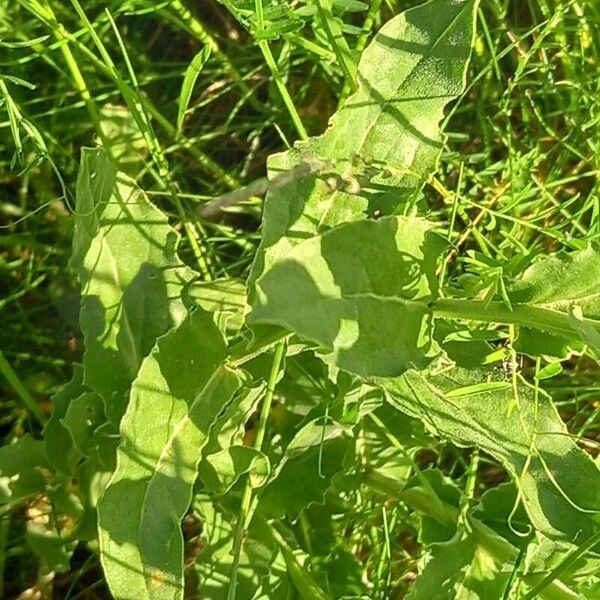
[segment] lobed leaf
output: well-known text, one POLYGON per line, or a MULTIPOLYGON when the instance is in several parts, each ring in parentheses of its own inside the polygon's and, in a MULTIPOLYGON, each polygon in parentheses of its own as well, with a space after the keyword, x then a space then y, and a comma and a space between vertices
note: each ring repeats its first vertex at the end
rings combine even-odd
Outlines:
MULTIPOLYGON (((547 322, 557 313, 564 315, 572 331, 572 337, 567 339, 571 346, 581 340, 600 352, 600 244, 592 243, 581 250, 569 253, 560 253, 542 258, 527 268, 509 291, 509 298, 515 305, 525 305, 539 309, 541 314, 540 327, 544 327, 544 312, 548 315, 547 322)), ((551 345, 554 354, 564 355, 565 351, 560 346, 565 343, 565 337, 546 334, 541 340, 537 337, 539 353, 545 352, 545 347, 551 345)), ((530 348, 532 344, 531 333, 528 339, 530 348)))
POLYGON ((224 340, 209 314, 197 309, 175 329, 159 339, 151 353, 143 362, 138 375, 132 386, 130 403, 121 425, 121 443, 118 450, 117 468, 98 506, 99 531, 102 563, 113 595, 118 598, 128 598, 135 589, 137 597, 150 600, 183 598, 183 540, 180 523, 192 499, 192 492, 202 449, 207 442, 211 425, 241 384, 241 377, 224 365, 226 350, 224 340))
POLYGON ((431 316, 428 303, 437 296, 436 261, 445 243, 433 230, 433 225, 423 219, 404 217, 389 217, 376 221, 360 221, 339 227, 299 244, 256 282, 256 296, 249 319, 250 324, 263 323, 282 326, 303 338, 318 343, 325 355, 325 360, 345 370, 364 376, 397 376, 412 366, 421 367, 426 365, 431 347, 431 316))

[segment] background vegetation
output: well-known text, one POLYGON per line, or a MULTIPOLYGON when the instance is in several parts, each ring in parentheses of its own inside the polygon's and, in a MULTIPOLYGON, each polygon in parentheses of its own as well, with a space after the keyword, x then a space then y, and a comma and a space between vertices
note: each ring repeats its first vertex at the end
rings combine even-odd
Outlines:
MULTIPOLYGON (((260 24, 251 2, 117 0, 77 4, 54 0, 0 0, 0 372, 0 433, 5 446, 28 432, 37 437, 51 410, 50 396, 71 376, 72 366, 82 355, 77 292, 73 275, 66 268, 71 245, 73 197, 81 147, 102 143, 126 172, 133 176, 184 233, 182 257, 193 265, 199 243, 208 261, 202 267, 214 276, 246 277, 259 240, 260 203, 254 199, 220 221, 197 219, 198 204, 264 175, 266 156, 291 144, 306 129, 309 135, 320 133, 346 93, 343 48, 332 45, 309 0, 267 6, 260 24), (106 50, 102 54, 92 38, 86 15, 106 50), (172 203, 174 188, 182 205, 172 203)), ((456 249, 445 267, 448 274, 468 276, 475 269, 500 287, 511 277, 501 269, 509 259, 542 250, 576 249, 599 237, 600 101, 600 4, 595 0, 484 0, 478 15, 478 36, 471 65, 468 90, 449 115, 448 138, 440 168, 425 192, 435 217, 451 224, 456 249)), ((414 517, 382 495, 359 495, 354 506, 345 506, 336 525, 341 545, 373 582, 373 598, 403 597, 414 576, 420 551, 414 517)), ((75 551, 68 571, 56 574, 52 585, 43 586, 48 570, 24 539, 27 524, 49 508, 30 504, 4 511, 0 527, 0 597, 13 598, 34 585, 57 598, 108 598, 95 556, 82 546, 75 551)), ((551 394, 570 430, 595 457, 600 440, 598 364, 586 358, 572 357, 569 361, 548 366, 541 386, 551 394)), ((421 467, 436 466, 462 488, 471 481, 477 495, 507 478, 497 463, 446 444, 435 442, 418 457, 421 467)), ((340 0, 334 4, 350 48, 362 48, 381 24, 416 1, 340 0)), ((495 359, 499 369, 511 358, 508 349, 499 345, 495 359)))

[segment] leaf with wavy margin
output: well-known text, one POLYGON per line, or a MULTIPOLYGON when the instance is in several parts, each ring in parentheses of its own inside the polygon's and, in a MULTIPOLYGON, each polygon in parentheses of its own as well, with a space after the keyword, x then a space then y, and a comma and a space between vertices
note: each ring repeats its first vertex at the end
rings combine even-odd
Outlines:
POLYGON ((145 195, 129 177, 117 172, 101 149, 83 149, 77 185, 75 227, 71 264, 78 275, 82 290, 81 327, 85 337, 84 384, 101 395, 105 403, 107 417, 117 425, 127 405, 127 392, 145 356, 149 354, 157 338, 182 321, 186 314, 182 293, 184 285, 195 278, 195 274, 178 259, 176 252, 180 236, 169 225, 166 215, 151 204, 145 195))
POLYGON ((329 127, 323 135, 298 143, 289 151, 271 156, 268 161, 268 174, 271 179, 304 163, 312 166, 312 174, 291 180, 268 193, 265 204, 262 241, 252 269, 251 281, 268 271, 293 248, 304 240, 337 225, 364 218, 376 211, 389 214, 420 192, 425 180, 436 168, 442 146, 443 136, 439 126, 447 104, 462 93, 474 35, 475 0, 433 0, 404 12, 385 24, 361 56, 357 76, 358 90, 331 119, 329 127))
POLYGON ((117 468, 98 506, 101 559, 110 588, 115 598, 129 598, 133 589, 137 598, 148 600, 173 600, 183 598, 183 539, 180 523, 192 500, 192 491, 203 446, 208 442, 211 425, 242 383, 240 375, 225 366, 226 350, 222 336, 208 313, 197 310, 178 327, 159 339, 151 353, 143 362, 138 376, 132 386, 130 403, 121 424, 121 443, 118 450, 117 468))

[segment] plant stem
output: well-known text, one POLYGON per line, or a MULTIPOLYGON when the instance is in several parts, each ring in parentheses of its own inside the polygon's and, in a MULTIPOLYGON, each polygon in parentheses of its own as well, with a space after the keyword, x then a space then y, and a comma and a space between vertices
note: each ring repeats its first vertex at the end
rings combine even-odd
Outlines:
POLYGON ((0 371, 20 397, 26 407, 30 412, 43 427, 46 423, 46 419, 36 403, 16 373, 6 359, 0 350, 0 371))
MULTIPOLYGON (((483 322, 519 325, 552 333, 559 335, 571 337, 576 333, 570 322, 568 314, 558 312, 541 307, 528 305, 514 305, 511 309, 503 302, 492 302, 488 303, 480 301, 461 299, 439 299, 433 303, 432 308, 435 316, 456 319, 462 319, 483 322)), ((592 326, 598 329, 597 322, 589 319, 583 319, 592 326)))
MULTIPOLYGON (((269 68, 282 99, 285 105, 299 137, 303 140, 307 139, 308 135, 299 116, 292 99, 287 89, 280 71, 266 40, 260 40, 258 45, 269 68)), ((260 32, 264 29, 264 20, 262 0, 255 0, 255 10, 257 26, 257 31, 260 32)))
MULTIPOLYGON (((242 547, 246 529, 252 516, 252 488, 250 477, 247 477, 241 503, 240 511, 234 535, 232 551, 233 558, 227 599, 235 600, 236 596, 237 580, 242 547)), ((257 431, 253 446, 257 450, 261 449, 265 436, 267 423, 270 413, 275 389, 286 347, 286 339, 280 341, 276 347, 265 396, 261 409, 257 431)))
POLYGON ((160 11, 167 19, 174 20, 180 19, 184 26, 201 42, 210 49, 212 53, 224 69, 253 106, 263 112, 264 108, 255 97, 253 90, 250 89, 239 72, 228 57, 220 47, 217 41, 206 28, 199 18, 198 18, 179 0, 171 0, 170 8, 177 13, 177 17, 173 17, 168 10, 162 10, 160 11))
MULTIPOLYGON (((354 50, 356 56, 360 58, 369 38, 370 34, 375 22, 375 19, 381 6, 382 0, 372 0, 371 4, 362 26, 363 32, 360 36, 354 50)), ((355 87, 355 80, 345 79, 344 86, 338 102, 338 107, 341 107, 350 93, 352 92, 355 87)), ((358 72, 358 63, 355 70, 358 72)))
POLYGON ((334 52, 338 59, 342 70, 345 76, 345 85, 349 85, 350 91, 356 90, 356 79, 357 65, 352 56, 352 53, 344 37, 341 29, 336 21, 332 11, 331 0, 316 0, 317 10, 321 23, 334 52))
MULTIPOLYGON (((98 110, 81 71, 67 42, 60 45, 60 50, 71 74, 74 86, 81 96, 97 133, 109 157, 112 157, 110 143, 104 134, 101 125, 101 119, 98 110)), ((43 7, 47 12, 47 16, 54 28, 54 34, 57 41, 61 41, 64 37, 65 32, 63 26, 57 20, 54 12, 47 1, 43 7)))

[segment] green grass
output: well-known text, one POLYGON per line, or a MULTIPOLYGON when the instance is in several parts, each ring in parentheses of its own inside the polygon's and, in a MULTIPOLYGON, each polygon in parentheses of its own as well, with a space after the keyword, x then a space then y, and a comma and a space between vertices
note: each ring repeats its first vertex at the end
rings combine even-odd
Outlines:
MULTIPOLYGON (((218 2, 81 1, 68 3, 51 0, 0 0, 0 279, 0 433, 6 446, 29 431, 36 437, 51 411, 50 396, 70 377, 72 365, 82 357, 75 279, 67 267, 72 237, 71 214, 80 147, 101 143, 169 215, 184 237, 180 255, 207 278, 246 276, 260 238, 260 200, 254 199, 218 222, 198 219, 198 205, 265 175, 265 157, 303 137, 320 133, 339 102, 352 91, 354 68, 348 48, 363 47, 371 31, 416 1, 372 1, 370 12, 347 13, 345 23, 368 30, 340 38, 327 14, 327 2, 316 2, 318 30, 289 28, 290 14, 272 23, 256 2, 256 31, 277 30, 282 35, 256 42, 218 2), (205 45, 212 51, 195 81, 181 129, 177 127, 181 86, 190 62, 205 45)), ((507 284, 512 275, 501 266, 524 254, 577 248, 600 237, 600 4, 595 0, 489 0, 482 3, 468 90, 449 116, 449 136, 439 170, 425 193, 439 223, 448 223, 454 247, 440 277, 486 273, 478 283, 482 296, 507 284)), ((372 598, 401 598, 410 587, 419 557, 418 520, 402 504, 390 502, 384 494, 358 494, 354 504, 342 499, 332 529, 340 538, 340 555, 351 554, 374 584, 372 598)), ((558 403, 569 430, 593 456, 598 454, 600 385, 598 363, 576 355, 562 364, 562 372, 540 383, 558 403)), ((0 534, 0 582, 8 599, 36 583, 44 570, 24 541, 24 507, 4 513, 0 534)), ((488 458, 441 443, 417 458, 420 467, 435 465, 474 497, 506 478, 501 469, 488 458)), ((108 598, 94 554, 80 548, 70 570, 55 576, 53 598, 108 598)), ((321 374, 305 373, 300 385, 313 394, 323 393, 321 374)), ((497 368, 511 360, 509 344, 498 345, 497 368)), ((526 361, 520 368, 532 374, 537 366, 526 361)))

